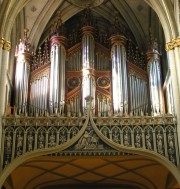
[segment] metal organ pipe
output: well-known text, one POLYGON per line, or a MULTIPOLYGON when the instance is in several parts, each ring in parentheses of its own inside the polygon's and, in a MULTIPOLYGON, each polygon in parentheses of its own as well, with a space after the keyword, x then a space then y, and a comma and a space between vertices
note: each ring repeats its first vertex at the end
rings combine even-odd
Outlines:
POLYGON ((93 98, 92 102, 92 106, 95 106, 95 84, 94 77, 91 72, 94 68, 94 52, 95 44, 93 34, 92 36, 94 28, 90 26, 86 26, 82 28, 83 32, 82 45, 82 70, 83 74, 82 87, 82 99, 83 113, 85 113, 86 103, 86 99, 87 97, 91 97, 93 98))
POLYGON ((146 113, 147 111, 148 100, 147 93, 147 81, 137 75, 134 72, 129 74, 130 92, 130 97, 131 103, 130 112, 135 114, 138 115, 139 113, 139 116, 141 112, 146 113))
POLYGON ((47 75, 46 73, 36 78, 32 81, 31 82, 30 100, 31 114, 36 115, 45 115, 45 112, 47 112, 47 105, 48 83, 48 73, 47 75))
POLYGON ((30 74, 30 65, 26 58, 26 53, 23 52, 23 53, 20 52, 17 57, 16 65, 15 82, 16 95, 15 96, 15 104, 17 108, 17 113, 20 114, 25 114, 27 111, 28 93, 29 78, 30 74))
POLYGON ((49 94, 50 92, 49 101, 49 110, 52 115, 53 111, 53 93, 54 89, 53 82, 54 78, 53 77, 54 71, 55 57, 55 45, 51 47, 51 62, 50 77, 51 75, 50 80, 50 89, 49 94))
POLYGON ((126 57, 126 51, 124 46, 126 42, 126 38, 124 36, 120 35, 115 35, 110 38, 112 46, 111 50, 112 66, 112 80, 113 98, 113 102, 114 114, 119 115, 120 113, 120 115, 128 113, 128 97, 127 80, 127 76, 126 57))
POLYGON ((49 104, 50 114, 62 114, 62 107, 64 103, 65 99, 65 58, 66 54, 64 45, 66 38, 62 36, 53 36, 51 39, 51 54, 50 81, 50 85, 49 104))
POLYGON ((162 95, 162 91, 161 82, 162 84, 161 77, 160 67, 160 63, 158 60, 157 65, 157 79, 158 89, 159 99, 159 103, 160 113, 164 112, 163 111, 163 104, 162 95))
POLYGON ((161 78, 160 64, 159 59, 159 55, 157 51, 153 52, 155 53, 149 52, 147 53, 148 57, 148 69, 149 81, 150 91, 150 95, 152 110, 155 115, 158 114, 162 113, 164 112, 163 105, 163 98, 161 78))
POLYGON ((20 40, 20 42, 16 47, 16 63, 15 82, 15 105, 17 108, 17 113, 20 114, 26 114, 27 112, 28 94, 28 90, 30 74, 30 63, 31 57, 30 46, 31 46, 27 37, 27 33, 28 31, 26 28, 24 31, 24 39, 22 40, 20 40))

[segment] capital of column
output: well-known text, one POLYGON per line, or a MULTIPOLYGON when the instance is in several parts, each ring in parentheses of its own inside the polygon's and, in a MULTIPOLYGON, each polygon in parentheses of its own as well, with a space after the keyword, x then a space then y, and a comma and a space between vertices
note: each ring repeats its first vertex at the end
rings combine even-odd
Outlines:
POLYGON ((126 45, 126 42, 127 40, 125 36, 118 34, 119 35, 114 35, 109 38, 110 42, 111 40, 111 45, 114 45, 115 43, 119 43, 124 46, 126 45))
POLYGON ((92 34, 93 35, 95 28, 92 26, 85 26, 81 28, 83 35, 88 34, 92 34))
POLYGON ((53 35, 55 36, 52 36, 50 40, 51 44, 52 47, 54 44, 62 44, 66 47, 67 38, 63 36, 59 36, 53 35))
POLYGON ((173 48, 180 47, 180 37, 178 37, 174 39, 170 42, 166 43, 166 51, 173 50, 175 49, 173 48))
POLYGON ((5 40, 3 39, 5 38, 0 37, 0 48, 3 48, 5 40))
POLYGON ((10 51, 11 47, 11 43, 8 41, 4 41, 3 49, 7 51, 10 51))
POLYGON ((149 61, 150 60, 154 58, 155 59, 160 59, 160 55, 158 51, 156 50, 149 50, 148 52, 147 50, 147 54, 146 52, 148 63, 149 61))

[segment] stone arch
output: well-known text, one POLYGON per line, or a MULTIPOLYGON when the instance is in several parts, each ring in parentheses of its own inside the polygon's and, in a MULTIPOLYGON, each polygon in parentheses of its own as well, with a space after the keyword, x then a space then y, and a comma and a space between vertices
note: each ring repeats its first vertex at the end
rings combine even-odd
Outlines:
POLYGON ((87 119, 85 123, 83 128, 71 139, 69 141, 57 146, 49 148, 45 148, 39 149, 33 152, 25 153, 24 155, 20 156, 12 161, 0 174, 0 188, 1 188, 3 184, 9 175, 13 170, 19 166, 24 162, 32 158, 45 155, 51 154, 62 151, 63 150, 69 147, 74 144, 74 143, 78 141, 78 139, 82 136, 86 129, 88 124, 88 118, 89 120, 88 116, 87 119))
POLYGON ((123 146, 113 142, 103 135, 99 129, 97 128, 95 123, 94 122, 92 117, 90 117, 91 123, 93 128, 100 139, 108 145, 113 148, 119 151, 129 153, 136 154, 140 155, 147 156, 158 162, 162 165, 166 167, 172 174, 176 179, 178 183, 179 185, 180 183, 180 170, 173 164, 167 159, 163 156, 162 156, 155 152, 141 149, 142 148, 133 148, 125 146, 123 146))
MULTIPOLYGON (((165 1, 163 9, 161 6, 160 2, 163 3, 164 1, 157 2, 157 0, 149 0, 149 1, 152 5, 152 7, 158 15, 163 27, 165 35, 165 38, 167 42, 173 40, 171 39, 177 36, 178 36, 177 27, 175 24, 175 20, 171 12, 167 13, 171 15, 169 18, 166 14, 169 9, 167 7, 170 2, 166 1, 165 1)), ((29 1, 30 0, 23 0, 16 2, 17 3, 12 6, 12 8, 7 16, 3 21, 3 26, 0 32, 3 37, 7 40, 10 40, 11 31, 13 26, 13 24, 18 14, 21 10, 29 1)), ((173 174, 177 180, 180 185, 180 174, 177 168, 166 160, 166 159, 160 156, 158 156, 152 153, 145 152, 139 149, 134 150, 125 148, 121 148, 118 146, 114 144, 110 144, 109 141, 101 136, 101 138, 113 147, 118 150, 122 150, 132 152, 151 157, 161 163, 169 169, 173 174)), ((56 150, 51 149, 53 150, 41 150, 35 153, 29 154, 26 155, 28 156, 23 157, 12 163, 12 165, 7 168, 1 175, 0 183, 4 183, 3 182, 6 178, 10 172, 23 162, 30 158, 35 157, 42 155, 46 155, 47 154, 52 153, 56 150)), ((66 147, 65 145, 61 147, 61 150, 65 149, 67 146, 66 147)))
POLYGON ((155 11, 158 16, 159 19, 162 25, 164 32, 166 42, 168 42, 172 40, 173 39, 178 36, 177 24, 176 23, 173 13, 169 8, 170 7, 172 7, 171 2, 167 0, 158 0, 160 1, 153 0, 149 0, 151 8, 155 11), (171 16, 168 16, 169 15, 171 16))
MULTIPOLYGON (((173 12, 170 11, 169 7, 171 7, 170 3, 172 2, 168 1, 164 1, 160 0, 160 1, 152 0, 146 1, 146 4, 147 2, 157 14, 160 20, 163 27, 165 36, 166 42, 170 41, 177 36, 178 36, 178 32, 177 27, 173 13, 173 12), (169 16, 166 15, 171 15, 169 16)), ((15 20, 18 14, 27 4, 30 0, 20 0, 12 5, 10 4, 8 9, 10 9, 3 21, 3 26, 0 31, 0 33, 6 40, 10 40, 11 31, 15 20)), ((70 14, 72 15, 65 15, 66 19, 76 13, 76 11, 72 13, 70 14)), ((32 33, 32 37, 36 35, 38 30, 38 28, 36 28, 36 31, 32 33)), ((43 18, 43 20, 50 16, 49 13, 43 18)), ((51 9, 52 12, 55 7, 53 6, 54 8, 51 9)), ((39 32, 40 33, 43 31, 39 32)))

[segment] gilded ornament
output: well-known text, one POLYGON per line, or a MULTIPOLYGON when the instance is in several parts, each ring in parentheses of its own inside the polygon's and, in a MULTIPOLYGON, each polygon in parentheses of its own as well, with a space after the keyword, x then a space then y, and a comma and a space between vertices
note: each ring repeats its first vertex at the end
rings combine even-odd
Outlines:
POLYGON ((174 47, 179 47, 180 45, 180 37, 179 37, 175 39, 174 40, 174 47))
POLYGON ((79 86, 80 85, 80 81, 77 77, 73 77, 69 79, 68 80, 68 87, 71 89, 73 89, 79 86))
POLYGON ((9 41, 5 41, 4 44, 3 49, 7 51, 10 51, 11 47, 11 43, 9 41))
POLYGON ((166 43, 166 51, 173 50, 174 48, 173 42, 170 42, 166 43))
POLYGON ((106 88, 105 89, 110 87, 110 79, 106 77, 99 77, 97 80, 97 85, 102 88, 106 88))
POLYGON ((0 48, 4 48, 3 47, 5 41, 4 38, 0 37, 0 48))
POLYGON ((170 42, 166 43, 166 51, 172 50, 176 47, 179 47, 180 45, 180 37, 176 37, 178 38, 172 40, 172 42, 170 42))

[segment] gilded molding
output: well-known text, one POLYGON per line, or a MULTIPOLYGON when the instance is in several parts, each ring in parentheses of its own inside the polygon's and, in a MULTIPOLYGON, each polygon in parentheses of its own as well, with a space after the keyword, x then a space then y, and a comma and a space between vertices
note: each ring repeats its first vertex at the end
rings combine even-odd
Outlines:
POLYGON ((5 41, 4 44, 3 49, 7 51, 10 51, 11 47, 11 43, 9 41, 5 41))
POLYGON ((3 49, 7 51, 10 51, 11 47, 11 43, 8 41, 4 41, 3 49))
POLYGON ((179 47, 180 45, 180 37, 176 37, 178 38, 172 40, 172 42, 170 42, 166 43, 166 51, 172 50, 176 47, 179 47))
POLYGON ((0 37, 0 48, 4 48, 3 47, 5 41, 4 38, 0 37))

